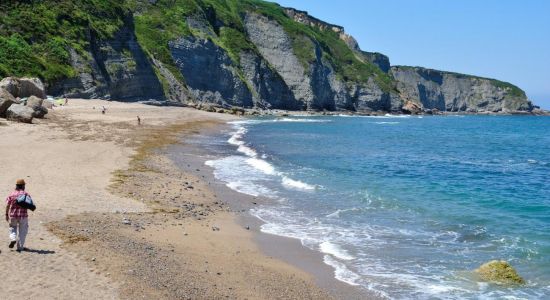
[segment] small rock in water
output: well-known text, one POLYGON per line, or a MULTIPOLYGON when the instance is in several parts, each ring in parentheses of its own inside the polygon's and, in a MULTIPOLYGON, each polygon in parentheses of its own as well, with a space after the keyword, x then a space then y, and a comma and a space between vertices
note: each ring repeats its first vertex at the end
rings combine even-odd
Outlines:
POLYGON ((525 280, 520 276, 518 275, 516 271, 508 262, 504 261, 493 260, 482 265, 475 271, 483 280, 500 284, 524 284, 525 280))

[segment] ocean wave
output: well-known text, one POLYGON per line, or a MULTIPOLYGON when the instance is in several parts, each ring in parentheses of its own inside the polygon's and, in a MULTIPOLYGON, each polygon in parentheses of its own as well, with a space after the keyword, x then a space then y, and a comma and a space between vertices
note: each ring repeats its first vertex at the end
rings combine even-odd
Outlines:
POLYGON ((283 186, 287 187, 287 188, 303 190, 309 191, 317 189, 316 188, 316 186, 311 185, 298 180, 294 180, 286 176, 282 176, 282 182, 283 186))
POLYGON ((374 122, 374 124, 386 124, 393 125, 401 123, 399 122, 374 122))
POLYGON ((349 270, 344 264, 339 262, 334 259, 329 255, 325 255, 323 259, 324 263, 334 268, 335 272, 335 278, 341 281, 354 286, 359 286, 360 284, 359 282, 361 278, 359 275, 349 270))
POLYGON ((319 245, 319 249, 322 253, 329 254, 337 258, 344 260, 352 260, 356 257, 349 255, 347 251, 341 248, 340 246, 329 241, 325 241, 319 245))
POLYGON ((252 183, 248 181, 242 182, 244 181, 231 181, 226 184, 227 187, 235 191, 248 195, 256 197, 262 196, 270 198, 275 198, 275 192, 263 186, 252 183))
POLYGON ((268 175, 277 175, 277 173, 272 165, 266 161, 261 159, 255 158, 247 158, 246 163, 258 170, 268 175))
POLYGON ((271 121, 274 122, 293 122, 312 123, 323 123, 332 122, 331 120, 323 119, 317 119, 297 118, 278 118, 271 121))
POLYGON ((257 152, 253 149, 252 148, 247 146, 243 144, 239 145, 237 149, 237 151, 246 155, 247 156, 251 157, 255 157, 257 156, 257 152))

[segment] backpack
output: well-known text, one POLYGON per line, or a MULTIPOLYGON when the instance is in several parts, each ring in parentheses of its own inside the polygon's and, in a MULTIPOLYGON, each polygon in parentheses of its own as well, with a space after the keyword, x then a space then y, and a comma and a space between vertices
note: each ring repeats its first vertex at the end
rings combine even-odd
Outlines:
POLYGON ((36 208, 31 197, 31 196, 26 193, 22 193, 24 194, 20 194, 16 199, 16 204, 21 207, 24 208, 29 209, 33 212, 36 208))

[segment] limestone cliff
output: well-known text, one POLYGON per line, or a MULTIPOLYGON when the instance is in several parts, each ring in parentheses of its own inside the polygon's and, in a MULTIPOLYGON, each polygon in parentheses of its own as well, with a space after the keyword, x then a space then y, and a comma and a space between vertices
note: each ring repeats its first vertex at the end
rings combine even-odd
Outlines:
POLYGON ((49 94, 88 98, 107 98, 124 101, 149 100, 173 101, 191 104, 206 103, 227 107, 262 108, 297 110, 341 110, 371 112, 406 112, 412 107, 420 110, 437 109, 441 111, 498 112, 531 111, 533 107, 521 90, 513 85, 495 80, 415 67, 391 66, 389 58, 381 53, 362 51, 356 40, 340 26, 328 23, 311 16, 306 12, 258 0, 184 0, 166 1, 132 0, 117 1, 111 0, 83 1, 78 5, 68 0, 43 0, 39 6, 28 4, 2 4, 0 15, 0 45, 18 45, 19 49, 0 52, 0 75, 34 75, 45 79, 49 94), (35 16, 48 15, 53 22, 47 31, 31 32, 26 22, 19 22, 18 15, 35 16), (27 65, 12 65, 6 62, 22 63, 21 56, 32 56, 31 51, 39 50, 33 60, 45 64, 37 68, 27 65))
POLYGON ((440 111, 461 112, 500 112, 531 111, 533 107, 532 103, 526 99, 525 93, 517 87, 505 82, 484 78, 417 67, 393 66, 391 70, 401 96, 404 100, 415 102, 425 109, 436 109, 440 111))

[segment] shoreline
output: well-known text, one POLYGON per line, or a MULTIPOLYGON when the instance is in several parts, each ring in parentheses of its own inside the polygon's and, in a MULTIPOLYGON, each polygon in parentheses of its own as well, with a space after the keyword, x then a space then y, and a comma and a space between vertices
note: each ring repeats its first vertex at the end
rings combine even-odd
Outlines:
MULTIPOLYGON (((297 267, 265 253, 254 240, 253 230, 246 230, 240 223, 239 214, 216 195, 206 178, 177 169, 163 155, 165 147, 190 134, 195 134, 206 128, 213 128, 234 117, 206 113, 185 108, 156 108, 139 104, 119 103, 96 100, 71 100, 69 106, 57 108, 44 120, 40 120, 34 125, 11 123, 1 130, 22 129, 18 134, 25 145, 29 139, 38 139, 45 159, 54 158, 44 169, 50 178, 65 178, 58 183, 33 175, 29 190, 40 206, 36 213, 30 216, 31 227, 26 244, 37 251, 22 253, 15 261, 5 260, 0 266, 14 275, 0 285, 4 294, 26 298, 39 297, 45 299, 55 298, 132 299, 139 297, 159 299, 212 298, 246 298, 250 299, 281 298, 327 299, 334 297, 316 283, 313 276, 297 267), (8 288, 27 277, 38 278, 30 290, 8 288), (26 261, 42 266, 19 272, 11 271, 14 267, 19 270, 26 261), (78 202, 70 199, 76 195, 69 190, 76 185, 85 190, 78 194, 78 202), (107 114, 102 115, 91 106, 108 105, 107 114), (137 112, 142 116, 142 127, 134 125, 137 112), (91 156, 88 167, 81 164, 82 156, 91 156), (59 190, 58 184, 67 184, 67 177, 73 184, 59 190), (46 135, 42 133, 45 126, 51 130, 46 135), (79 150, 70 150, 77 144, 79 150)), ((30 168, 34 160, 30 156, 17 167, 30 168)), ((9 171, 17 166, 8 163, 9 171)), ((1 255, 14 255, 3 251, 1 255)))
MULTIPOLYGON (((259 204, 271 204, 273 200, 261 196, 256 197, 238 192, 227 187, 225 183, 215 178, 212 167, 205 165, 206 159, 204 145, 191 145, 183 143, 178 145, 172 145, 168 151, 171 158, 178 167, 186 172, 198 174, 210 183, 209 187, 213 189, 219 198, 229 199, 228 204, 237 216, 237 222, 244 228, 249 228, 253 236, 253 241, 257 243, 262 252, 267 255, 283 261, 313 275, 316 284, 328 292, 337 299, 378 299, 379 297, 374 293, 346 283, 335 278, 333 268, 323 262, 323 253, 308 248, 302 245, 300 240, 263 232, 260 227, 265 223, 248 211, 259 204)), ((212 139, 228 126, 220 124, 217 130, 204 130, 198 134, 212 139)))

